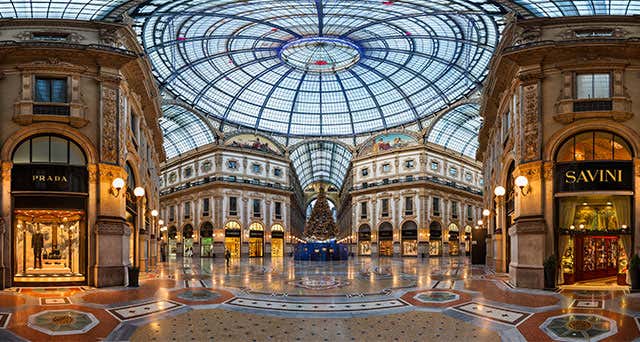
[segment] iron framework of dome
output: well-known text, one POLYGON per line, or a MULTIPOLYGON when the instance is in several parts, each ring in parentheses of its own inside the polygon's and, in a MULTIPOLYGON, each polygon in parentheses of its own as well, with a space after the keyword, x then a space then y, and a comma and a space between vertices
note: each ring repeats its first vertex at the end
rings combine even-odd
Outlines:
POLYGON ((160 118, 159 123, 163 133, 164 140, 163 144, 167 159, 175 157, 204 145, 215 142, 215 140, 213 132, 203 119, 196 114, 179 105, 163 105, 163 116, 160 118))
POLYGON ((479 88, 487 73, 488 64, 499 38, 500 24, 504 11, 497 5, 458 0, 438 1, 276 1, 259 0, 239 1, 182 1, 150 1, 136 8, 132 14, 138 24, 137 29, 161 86, 185 102, 221 121, 261 130, 293 136, 346 136, 367 133, 416 122, 443 109, 479 88))
POLYGON ((477 138, 479 130, 482 124, 482 118, 479 112, 479 105, 474 103, 460 105, 442 114, 433 125, 430 130, 427 138, 428 142, 434 143, 442 146, 447 149, 468 157, 475 159, 477 149, 479 144, 477 138))

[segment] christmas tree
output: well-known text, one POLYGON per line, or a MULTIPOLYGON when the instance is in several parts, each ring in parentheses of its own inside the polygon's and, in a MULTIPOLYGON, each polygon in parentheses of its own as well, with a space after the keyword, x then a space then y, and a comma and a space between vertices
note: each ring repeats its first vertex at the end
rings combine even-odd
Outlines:
POLYGON ((337 228, 325 193, 324 188, 320 187, 320 191, 308 221, 305 227, 305 236, 310 239, 317 240, 325 240, 336 237, 337 233, 337 228))

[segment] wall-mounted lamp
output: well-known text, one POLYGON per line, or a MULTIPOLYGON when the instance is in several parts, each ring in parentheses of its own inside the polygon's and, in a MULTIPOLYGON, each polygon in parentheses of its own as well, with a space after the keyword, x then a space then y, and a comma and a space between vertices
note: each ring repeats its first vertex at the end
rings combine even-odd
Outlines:
POLYGON ((491 212, 492 211, 488 209, 484 209, 482 212, 482 214, 485 218, 486 217, 490 216, 491 212))
POLYGON ((164 222, 161 218, 159 221, 158 219, 158 223, 161 227, 164 223, 164 222))
POLYGON ((528 179, 524 176, 520 175, 522 176, 518 176, 515 180, 515 185, 520 189, 520 193, 524 196, 526 196, 531 192, 531 188, 530 188, 528 179))
POLYGON ((140 198, 144 197, 145 193, 145 189, 141 187, 136 187, 134 190, 134 195, 138 198, 140 198))
POLYGON ((505 195, 506 194, 506 190, 505 188, 501 186, 497 186, 494 190, 494 195, 498 197, 501 197, 505 195))
POLYGON ((482 221, 484 220, 480 219, 477 221, 477 225, 480 226, 482 226, 484 222, 482 221))
POLYGON ((118 197, 120 193, 120 191, 124 188, 125 184, 125 181, 121 178, 118 177, 113 180, 111 185, 112 185, 110 192, 114 197, 118 197))
POLYGON ((151 216, 153 217, 157 217, 159 213, 158 212, 158 211, 154 209, 154 210, 151 211, 151 216))

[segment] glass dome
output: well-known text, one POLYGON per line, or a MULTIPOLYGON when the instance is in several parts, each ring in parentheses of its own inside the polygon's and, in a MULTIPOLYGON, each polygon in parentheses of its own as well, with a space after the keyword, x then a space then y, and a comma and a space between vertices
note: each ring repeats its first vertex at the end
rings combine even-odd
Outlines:
POLYGON ((323 0, 270 1, 262 0, 230 1, 181 0, 177 1, 148 1, 132 11, 140 38, 150 58, 157 78, 163 88, 195 108, 225 123, 292 136, 347 136, 371 132, 416 122, 443 109, 479 88, 486 76, 489 61, 499 39, 503 10, 492 2, 457 0, 429 1, 353 1, 323 0))

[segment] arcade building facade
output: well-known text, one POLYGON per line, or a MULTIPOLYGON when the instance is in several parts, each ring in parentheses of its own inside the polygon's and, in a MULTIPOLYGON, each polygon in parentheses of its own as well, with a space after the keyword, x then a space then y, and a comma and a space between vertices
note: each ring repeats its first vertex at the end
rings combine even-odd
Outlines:
POLYGON ((6 42, 0 49, 0 86, 4 100, 0 105, 0 159, 2 171, 0 185, 0 289, 15 286, 59 286, 63 285, 120 286, 127 284, 127 267, 139 267, 144 270, 156 263, 158 228, 155 215, 159 207, 158 188, 158 166, 164 155, 158 119, 161 115, 157 88, 134 32, 126 25, 76 21, 15 20, 2 22, 0 39, 6 42))
POLYGON ((505 30, 498 54, 494 57, 482 107, 485 123, 480 133, 480 158, 483 162, 485 179, 484 198, 492 252, 487 262, 499 272, 508 272, 512 284, 519 287, 540 288, 544 286, 544 261, 549 258, 557 260, 557 284, 569 284, 614 276, 618 284, 625 285, 629 283, 627 268, 631 256, 638 252, 637 218, 640 212, 636 199, 640 184, 640 137, 638 133, 640 104, 633 100, 640 96, 638 81, 640 25, 631 18, 576 18, 512 21, 505 30))

